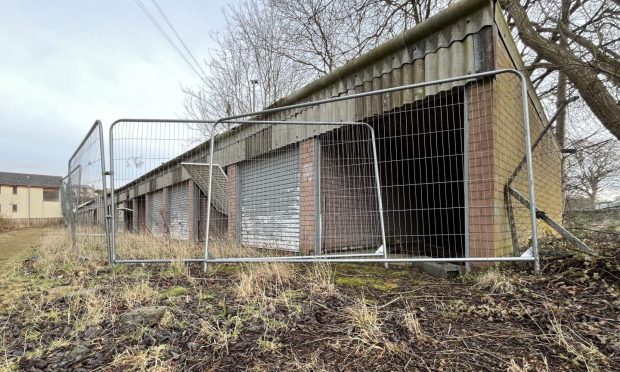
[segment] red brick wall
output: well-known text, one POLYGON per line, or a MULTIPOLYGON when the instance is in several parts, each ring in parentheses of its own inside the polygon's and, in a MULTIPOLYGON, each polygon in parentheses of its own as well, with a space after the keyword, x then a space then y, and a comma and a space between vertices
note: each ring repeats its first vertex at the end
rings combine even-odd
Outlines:
POLYGON ((329 252, 345 248, 376 248, 380 242, 380 234, 372 159, 367 140, 367 133, 349 129, 325 134, 321 138, 321 152, 320 156, 321 170, 320 180, 321 184, 321 224, 322 249, 329 252))
POLYGON ((493 166, 494 162, 493 117, 494 112, 493 85, 491 81, 475 83, 467 91, 467 110, 469 129, 469 242, 470 256, 475 257, 487 257, 495 255, 493 227, 494 220, 493 195, 494 179, 493 166))
POLYGON ((300 222, 300 250, 304 252, 311 252, 315 246, 315 223, 316 219, 315 206, 316 185, 315 170, 315 139, 312 138, 302 141, 299 148, 300 154, 300 222))

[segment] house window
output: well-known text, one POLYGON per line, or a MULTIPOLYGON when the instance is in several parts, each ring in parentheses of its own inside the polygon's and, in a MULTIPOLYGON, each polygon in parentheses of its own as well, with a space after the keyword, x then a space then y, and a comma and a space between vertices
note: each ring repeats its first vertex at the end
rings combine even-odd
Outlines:
POLYGON ((13 185, 12 190, 13 195, 17 195, 17 188, 18 187, 14 186, 13 185))
POLYGON ((43 192, 43 201, 50 202, 58 202, 59 200, 59 190, 57 189, 44 189, 43 192))
POLYGON ((17 211, 17 204, 13 204, 12 206, 12 210, 15 214, 17 211))

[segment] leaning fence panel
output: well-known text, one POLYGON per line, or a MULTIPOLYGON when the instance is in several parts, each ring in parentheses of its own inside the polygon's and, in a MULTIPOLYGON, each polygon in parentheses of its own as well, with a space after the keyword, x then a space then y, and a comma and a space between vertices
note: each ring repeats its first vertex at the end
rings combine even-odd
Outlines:
MULTIPOLYGON (((524 76, 513 70, 503 70, 354 94, 226 118, 221 121, 259 115, 270 119, 299 120, 357 121, 368 123, 377 131, 376 145, 379 153, 380 180, 387 238, 386 259, 371 257, 344 258, 316 257, 312 259, 336 262, 432 262, 538 261, 535 208, 533 172, 530 142, 529 105, 524 76), (516 171, 523 182, 510 184, 512 190, 519 189, 530 205, 501 199, 511 172, 516 171), (525 166, 517 169, 522 156, 525 166)), ((327 236, 327 229, 338 231, 341 236, 350 228, 344 220, 330 215, 329 211, 338 192, 347 188, 338 184, 331 190, 321 182, 318 187, 321 191, 319 213, 314 216, 327 236)), ((321 136, 296 132, 295 139, 300 143, 309 138, 321 140, 321 136)), ((238 262, 232 258, 209 257, 208 262, 238 262)), ((338 213, 352 205, 346 202, 331 209, 338 213)), ((319 177, 330 172, 322 167, 318 171, 319 177)), ((256 258, 249 261, 275 260, 271 258, 256 258)), ((356 158, 353 152, 345 154, 348 159, 356 158)), ((321 156, 331 153, 321 147, 321 156)), ((242 127, 237 129, 237 136, 241 136, 242 127)), ((322 240, 318 249, 324 249, 322 240)))
POLYGON ((66 198, 63 202, 63 211, 66 215, 65 219, 69 224, 74 244, 80 249, 80 255, 87 249, 89 253, 98 252, 105 253, 105 259, 111 262, 108 243, 107 204, 107 197, 102 123, 96 120, 68 162, 68 172, 66 190, 62 196, 66 198))
POLYGON ((335 262, 461 262, 536 261, 538 256, 534 187, 543 188, 545 208, 556 213, 552 192, 561 180, 541 168, 534 178, 533 163, 551 167, 559 160, 557 147, 546 135, 536 158, 531 155, 531 142, 542 133, 544 118, 533 117, 523 75, 513 70, 502 70, 378 90, 364 86, 361 93, 269 109, 210 122, 195 122, 152 120, 120 120, 111 127, 110 148, 114 201, 114 242, 116 262, 169 262, 180 259, 190 262, 326 261, 335 262))

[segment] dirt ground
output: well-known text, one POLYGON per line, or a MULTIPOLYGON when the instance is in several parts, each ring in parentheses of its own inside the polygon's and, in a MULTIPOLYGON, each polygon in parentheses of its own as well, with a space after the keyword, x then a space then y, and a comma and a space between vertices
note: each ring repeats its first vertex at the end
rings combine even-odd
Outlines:
POLYGON ((214 267, 206 275, 199 267, 185 268, 179 265, 106 267, 102 261, 85 253, 76 260, 62 250, 68 241, 59 234, 46 237, 33 257, 6 270, 0 282, 0 367, 9 370, 232 370, 383 371, 406 370, 496 370, 501 371, 620 370, 620 239, 613 236, 599 245, 600 257, 595 258, 564 252, 560 244, 546 243, 542 275, 532 274, 530 265, 506 266, 454 279, 438 279, 411 268, 352 265, 299 265, 281 264, 214 267))
POLYGON ((24 228, 11 231, 0 232, 0 269, 9 260, 17 255, 25 253, 38 245, 42 236, 47 232, 49 232, 49 228, 24 228))

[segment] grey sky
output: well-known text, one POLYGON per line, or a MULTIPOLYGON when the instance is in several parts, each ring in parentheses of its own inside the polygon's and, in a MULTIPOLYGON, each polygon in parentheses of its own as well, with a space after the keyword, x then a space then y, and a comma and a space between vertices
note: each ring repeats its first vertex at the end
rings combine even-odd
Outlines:
MULTIPOLYGON (((83 1, 16 1, 0 0, 0 171, 25 172, 61 175, 66 174, 66 161, 95 119, 100 119, 107 126, 115 119, 123 117, 183 117, 181 85, 197 84, 198 78, 152 25, 133 0, 83 1)), ((208 33, 222 27, 221 9, 227 1, 182 1, 158 0, 159 4, 199 61, 207 56, 212 43, 208 33)), ((141 0, 153 13, 157 13, 150 0, 141 0)))

